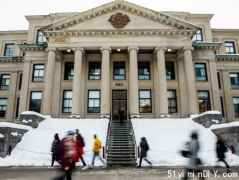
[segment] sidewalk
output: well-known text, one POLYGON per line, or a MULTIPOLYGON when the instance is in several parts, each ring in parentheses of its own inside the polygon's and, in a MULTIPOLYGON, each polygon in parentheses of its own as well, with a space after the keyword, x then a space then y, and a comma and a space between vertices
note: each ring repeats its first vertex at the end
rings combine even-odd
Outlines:
MULTIPOLYGON (((81 168, 83 167, 77 167, 76 171, 73 173, 72 180, 154 180, 158 179, 169 180, 183 179, 179 177, 184 169, 183 167, 152 167, 154 168, 143 167, 140 169, 133 167, 108 167, 107 169, 103 169, 99 167, 90 170, 82 171, 81 168), (171 169, 172 177, 168 177, 171 169), (175 178, 174 176, 175 171, 175 178)), ((46 167, 0 167, 0 179, 3 180, 49 180, 58 175, 59 168, 55 167, 54 169, 49 169, 46 167)), ((226 168, 222 167, 217 170, 219 170, 217 174, 220 177, 215 177, 215 175, 211 170, 208 174, 208 170, 212 168, 209 167, 205 167, 205 175, 210 177, 205 179, 225 180, 227 179, 234 180, 238 179, 239 175, 239 171, 238 167, 232 168, 233 174, 230 175, 237 177, 223 177, 223 173, 225 172, 226 168)), ((190 178, 193 179, 199 179, 197 178, 190 178)))

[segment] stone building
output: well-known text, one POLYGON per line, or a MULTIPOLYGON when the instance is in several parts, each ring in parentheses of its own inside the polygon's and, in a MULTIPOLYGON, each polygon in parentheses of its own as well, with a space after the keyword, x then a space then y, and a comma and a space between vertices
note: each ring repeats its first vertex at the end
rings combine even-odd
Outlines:
POLYGON ((224 122, 239 121, 239 84, 238 80, 239 72, 239 30, 234 29, 212 29, 209 23, 214 14, 192 14, 188 12, 158 12, 121 0, 116 0, 109 3, 81 13, 56 13, 47 15, 25 16, 29 23, 29 29, 25 31, 0 31, 0 38, 0 121, 19 123, 19 114, 24 111, 34 111, 57 118, 68 118, 72 117, 91 118, 110 117, 117 120, 119 109, 123 108, 126 116, 146 118, 172 117, 177 118, 184 118, 192 114, 196 114, 211 110, 216 110, 222 112, 224 122))

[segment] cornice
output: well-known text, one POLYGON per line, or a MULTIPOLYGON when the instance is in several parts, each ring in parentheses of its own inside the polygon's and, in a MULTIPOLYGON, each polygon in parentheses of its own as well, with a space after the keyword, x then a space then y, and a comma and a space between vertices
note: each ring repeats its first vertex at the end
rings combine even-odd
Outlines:
POLYGON ((2 56, 4 57, 0 57, 0 63, 9 62, 24 62, 24 56, 11 56, 13 57, 6 56, 2 56))
POLYGON ((199 42, 192 42, 192 47, 193 45, 194 49, 206 50, 213 49, 218 49, 222 44, 222 42, 205 42, 201 41, 199 42))
POLYGON ((215 56, 218 61, 239 61, 239 54, 216 54, 215 56))
POLYGON ((90 37, 101 36, 113 36, 111 37, 120 36, 173 36, 177 35, 186 36, 193 36, 196 31, 192 30, 175 30, 169 29, 171 30, 153 29, 109 29, 101 30, 103 29, 96 29, 94 30, 76 30, 56 31, 45 31, 45 37, 49 38, 52 37, 65 37, 84 36, 90 37))
POLYGON ((48 44, 46 43, 42 43, 44 44, 18 44, 19 48, 24 52, 29 51, 44 51, 48 46, 48 44))

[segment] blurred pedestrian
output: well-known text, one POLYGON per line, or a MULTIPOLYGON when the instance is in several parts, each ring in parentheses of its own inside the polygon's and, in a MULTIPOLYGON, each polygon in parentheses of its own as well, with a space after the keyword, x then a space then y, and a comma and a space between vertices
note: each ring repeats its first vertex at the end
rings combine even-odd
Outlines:
POLYGON ((202 180, 204 180, 203 174, 199 167, 200 163, 201 165, 201 161, 198 157, 197 154, 199 149, 198 136, 197 132, 196 131, 192 133, 191 137, 190 148, 190 152, 188 156, 190 158, 188 168, 186 171, 183 179, 186 180, 189 178, 191 172, 192 173, 196 173, 194 172, 198 173, 197 176, 202 180), (200 173, 201 175, 198 174, 200 173))
POLYGON ((123 123, 124 109, 121 108, 118 112, 120 119, 121 127, 123 123))
POLYGON ((216 148, 217 157, 219 158, 218 161, 218 162, 222 161, 226 166, 227 168, 227 172, 231 172, 230 166, 229 166, 225 160, 225 154, 227 151, 226 143, 224 139, 222 139, 220 135, 217 135, 217 139, 216 148))
POLYGON ((142 159, 144 158, 144 160, 148 163, 150 167, 152 167, 152 163, 146 159, 147 155, 147 151, 149 150, 149 146, 145 137, 143 137, 142 139, 141 137, 140 148, 141 146, 140 157, 139 165, 136 167, 141 168, 142 159))
POLYGON ((61 142, 59 138, 58 134, 55 134, 53 143, 52 144, 51 153, 52 151, 52 162, 51 166, 47 167, 53 169, 54 161, 57 161, 60 165, 59 158, 59 147, 61 142))
POLYGON ((95 158, 97 155, 103 164, 104 165, 103 168, 106 168, 107 166, 103 159, 102 159, 100 155, 101 143, 99 140, 98 138, 97 140, 97 135, 94 135, 95 143, 94 144, 93 153, 94 153, 92 161, 90 168, 93 168, 95 158))

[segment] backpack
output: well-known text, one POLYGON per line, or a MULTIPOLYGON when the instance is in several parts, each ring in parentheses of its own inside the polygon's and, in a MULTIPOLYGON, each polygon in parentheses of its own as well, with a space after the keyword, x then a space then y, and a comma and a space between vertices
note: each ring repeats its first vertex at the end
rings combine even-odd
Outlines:
POLYGON ((191 153, 190 148, 190 142, 185 142, 182 147, 181 152, 182 156, 186 158, 190 158, 189 157, 191 153))

